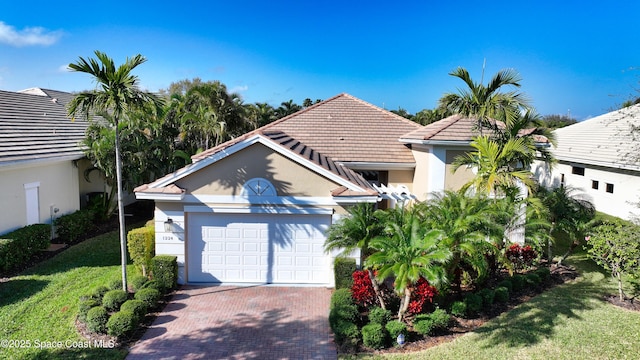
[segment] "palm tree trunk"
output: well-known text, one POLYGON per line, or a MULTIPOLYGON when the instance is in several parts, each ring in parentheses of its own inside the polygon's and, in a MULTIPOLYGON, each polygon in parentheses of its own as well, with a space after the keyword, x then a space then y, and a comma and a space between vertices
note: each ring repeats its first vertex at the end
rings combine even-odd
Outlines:
POLYGON ((376 280, 372 270, 368 269, 367 268, 367 272, 372 284, 373 289, 375 294, 377 298, 381 308, 386 310, 386 306, 378 284, 377 280, 376 280))
POLYGON ((125 227, 123 198, 122 179, 122 167, 120 153, 119 128, 117 118, 115 124, 116 128, 115 130, 116 134, 115 138, 116 166, 116 177, 117 187, 118 205, 119 227, 119 233, 121 249, 122 281, 123 289, 127 293, 127 251, 125 227))
POLYGON ((411 290, 409 286, 407 286, 404 291, 404 298, 401 303, 398 314, 398 321, 403 321, 404 315, 406 312, 408 308, 410 300, 411 294, 411 290))

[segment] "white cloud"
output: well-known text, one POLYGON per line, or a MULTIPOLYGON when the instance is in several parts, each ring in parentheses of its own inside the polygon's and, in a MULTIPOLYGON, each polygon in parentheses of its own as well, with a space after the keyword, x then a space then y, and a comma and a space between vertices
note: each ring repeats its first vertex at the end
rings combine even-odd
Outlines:
POLYGON ((230 93, 238 93, 243 92, 248 90, 250 88, 246 85, 242 85, 240 86, 236 86, 227 91, 230 93))
POLYGON ((64 73, 67 72, 71 72, 71 69, 70 69, 68 64, 63 64, 58 67, 58 72, 64 73))
POLYGON ((12 26, 8 25, 1 21, 0 22, 0 43, 2 43, 17 47, 39 45, 48 46, 57 42, 63 34, 59 31, 49 31, 41 27, 28 27, 21 30, 17 30, 12 26))

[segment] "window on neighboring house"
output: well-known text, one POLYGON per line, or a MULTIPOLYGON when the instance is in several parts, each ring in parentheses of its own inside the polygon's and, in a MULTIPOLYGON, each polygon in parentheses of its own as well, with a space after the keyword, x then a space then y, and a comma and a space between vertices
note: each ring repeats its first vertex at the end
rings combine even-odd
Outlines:
POLYGON ((599 181, 595 180, 592 180, 592 189, 596 189, 596 191, 599 187, 599 181))
POLYGON ((565 181, 565 174, 563 173, 561 173, 560 186, 563 187, 564 187, 565 181))
POLYGON ((572 168, 572 174, 582 176, 584 176, 585 172, 585 168, 584 167, 580 167, 574 166, 572 168))
POLYGON ((614 191, 614 184, 606 183, 606 192, 611 193, 615 192, 614 191))

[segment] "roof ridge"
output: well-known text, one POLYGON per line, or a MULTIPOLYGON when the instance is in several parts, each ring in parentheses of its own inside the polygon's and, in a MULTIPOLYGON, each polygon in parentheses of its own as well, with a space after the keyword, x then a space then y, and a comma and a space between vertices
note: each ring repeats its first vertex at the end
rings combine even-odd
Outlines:
POLYGON ((422 125, 416 122, 399 115, 396 114, 389 110, 387 110, 378 106, 361 99, 347 93, 343 93, 339 95, 342 95, 348 97, 351 99, 361 103, 364 105, 372 107, 381 112, 383 112, 409 124, 416 125, 418 129, 422 125))

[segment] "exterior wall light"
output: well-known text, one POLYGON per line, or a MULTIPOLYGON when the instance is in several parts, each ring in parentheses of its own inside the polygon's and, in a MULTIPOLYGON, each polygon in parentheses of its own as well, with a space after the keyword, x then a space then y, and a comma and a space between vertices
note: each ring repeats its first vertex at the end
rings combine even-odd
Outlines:
POLYGON ((173 220, 170 218, 168 218, 164 223, 164 228, 165 232, 173 232, 173 220))

